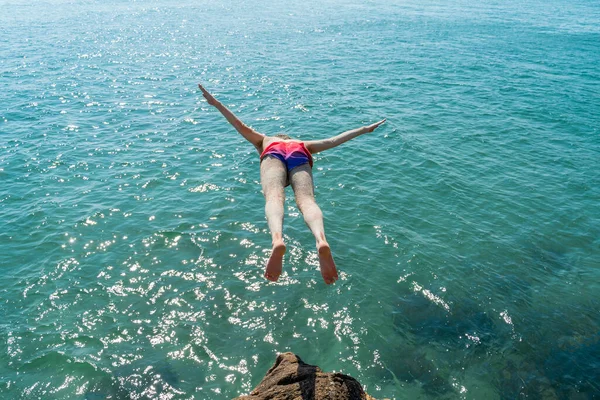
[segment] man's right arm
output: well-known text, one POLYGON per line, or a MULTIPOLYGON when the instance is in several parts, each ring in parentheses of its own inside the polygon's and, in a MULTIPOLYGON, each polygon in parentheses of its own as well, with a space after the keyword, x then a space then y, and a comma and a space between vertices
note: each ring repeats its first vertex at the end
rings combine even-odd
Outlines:
POLYGON ((365 126, 347 131, 340 134, 323 140, 307 141, 304 142, 306 147, 309 151, 312 154, 316 153, 335 147, 356 137, 365 133, 373 132, 375 129, 386 121, 385 119, 371 125, 365 126))

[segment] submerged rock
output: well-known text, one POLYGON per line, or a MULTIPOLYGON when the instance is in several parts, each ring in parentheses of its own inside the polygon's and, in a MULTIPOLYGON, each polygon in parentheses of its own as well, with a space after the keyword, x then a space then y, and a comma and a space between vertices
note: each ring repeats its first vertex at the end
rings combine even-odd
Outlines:
POLYGON ((261 382, 248 396, 242 396, 233 400, 303 400, 307 399, 316 400, 376 400, 364 392, 359 382, 350 376, 339 373, 325 373, 317 366, 305 364, 297 355, 287 352, 278 355, 274 365, 269 369, 261 382))

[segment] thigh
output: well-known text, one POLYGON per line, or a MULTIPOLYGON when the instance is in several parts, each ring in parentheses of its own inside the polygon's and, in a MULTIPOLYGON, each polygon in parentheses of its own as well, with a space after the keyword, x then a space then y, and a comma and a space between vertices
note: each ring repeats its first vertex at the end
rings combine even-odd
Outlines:
POLYGON ((283 196, 285 187, 287 183, 288 177, 287 170, 284 164, 279 159, 267 155, 261 162, 260 167, 261 183, 264 196, 267 198, 274 196, 283 196))
POLYGON ((312 169, 308 163, 297 167, 290 171, 290 180, 298 206, 301 207, 303 202, 310 201, 314 201, 314 184, 313 180, 312 169))

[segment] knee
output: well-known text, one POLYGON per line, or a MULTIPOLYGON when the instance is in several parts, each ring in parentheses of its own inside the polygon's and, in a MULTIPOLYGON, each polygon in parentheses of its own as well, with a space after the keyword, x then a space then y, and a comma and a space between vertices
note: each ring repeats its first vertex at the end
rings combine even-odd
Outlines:
POLYGON ((283 204, 283 203, 285 199, 285 194, 282 192, 272 192, 268 193, 265 193, 265 202, 268 204, 274 204, 272 203, 279 204, 283 204))
POLYGON ((305 198, 307 199, 297 200, 297 204, 299 209, 302 214, 306 214, 307 212, 311 213, 310 212, 314 213, 316 212, 320 213, 321 211, 318 205, 314 199, 310 198, 305 198))

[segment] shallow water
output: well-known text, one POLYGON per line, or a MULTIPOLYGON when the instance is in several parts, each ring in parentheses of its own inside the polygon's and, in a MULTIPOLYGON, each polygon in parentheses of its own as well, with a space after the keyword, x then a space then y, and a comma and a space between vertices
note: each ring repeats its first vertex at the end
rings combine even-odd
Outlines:
POLYGON ((592 398, 600 396, 600 300, 600 177, 598 166, 600 150, 600 6, 594 1, 506 2, 436 1, 213 2, 193 1, 105 2, 29 2, 0 0, 0 223, 0 291, 1 297, 0 392, 3 398, 85 399, 162 398, 228 399, 252 390, 281 351, 293 351, 310 363, 355 376, 376 398, 592 398), (332 288, 321 282, 313 240, 287 189, 285 237, 289 246, 280 283, 269 283, 261 277, 270 242, 263 213, 257 154, 198 93, 195 83, 202 82, 253 128, 270 135, 283 132, 300 139, 322 138, 387 117, 389 121, 379 130, 315 157, 316 192, 341 278, 332 288))

